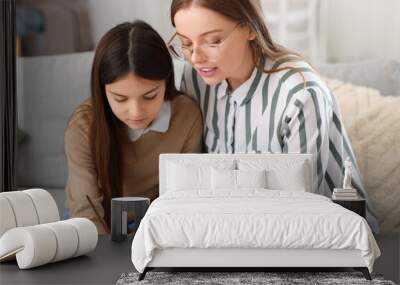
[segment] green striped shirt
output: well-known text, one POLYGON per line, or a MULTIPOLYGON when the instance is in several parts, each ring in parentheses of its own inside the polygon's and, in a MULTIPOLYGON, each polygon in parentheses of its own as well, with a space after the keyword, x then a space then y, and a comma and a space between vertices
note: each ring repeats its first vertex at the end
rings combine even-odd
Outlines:
POLYGON ((268 74, 255 69, 250 78, 230 94, 226 80, 217 85, 206 85, 202 79, 189 64, 185 64, 182 71, 177 73, 179 77, 181 91, 195 98, 200 105, 203 114, 204 126, 203 137, 207 153, 313 153, 314 165, 314 192, 330 197, 334 188, 341 188, 344 172, 343 161, 347 156, 353 160, 353 185, 358 191, 360 196, 367 200, 367 219, 374 231, 378 232, 378 223, 364 188, 354 154, 341 121, 340 113, 337 102, 325 84, 309 64, 292 57, 288 57, 274 62, 267 61, 265 66, 266 70, 292 66, 292 69, 268 74))

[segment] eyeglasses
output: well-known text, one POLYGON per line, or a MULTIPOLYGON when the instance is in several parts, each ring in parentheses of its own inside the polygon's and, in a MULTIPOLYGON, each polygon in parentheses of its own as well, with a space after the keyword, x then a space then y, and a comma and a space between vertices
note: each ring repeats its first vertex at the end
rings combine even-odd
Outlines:
POLYGON ((218 59, 219 53, 222 46, 233 33, 240 24, 239 22, 223 39, 219 39, 217 43, 206 43, 199 45, 195 48, 191 47, 188 47, 183 44, 179 42, 172 42, 176 39, 177 33, 174 34, 167 44, 170 51, 173 56, 180 60, 184 60, 189 61, 193 53, 196 49, 196 53, 201 52, 208 60, 215 61, 218 59))

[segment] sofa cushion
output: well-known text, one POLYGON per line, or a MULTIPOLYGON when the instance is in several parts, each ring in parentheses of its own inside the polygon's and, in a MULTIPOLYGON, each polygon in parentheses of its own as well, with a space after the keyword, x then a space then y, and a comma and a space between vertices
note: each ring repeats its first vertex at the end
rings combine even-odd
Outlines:
POLYGON ((379 90, 382 95, 400 96, 400 62, 393 60, 380 60, 371 60, 356 62, 328 64, 324 64, 317 66, 317 69, 323 76, 337 79, 357 85, 365 86, 379 90))
POLYGON ((23 85, 18 90, 18 99, 19 125, 29 136, 29 140, 19 146, 18 150, 17 183, 21 187, 64 188, 67 178, 67 166, 64 151, 64 132, 68 121, 75 108, 90 95, 90 71, 94 52, 86 52, 59 56, 49 56, 18 59, 18 83, 23 85))
POLYGON ((342 113, 343 122, 355 153, 360 170, 363 177, 364 185, 374 208, 375 208, 380 226, 382 232, 400 232, 400 155, 400 114, 398 111, 400 108, 400 97, 386 96, 381 96, 378 91, 373 89, 346 84, 337 80, 326 80, 329 87, 337 99, 342 113))

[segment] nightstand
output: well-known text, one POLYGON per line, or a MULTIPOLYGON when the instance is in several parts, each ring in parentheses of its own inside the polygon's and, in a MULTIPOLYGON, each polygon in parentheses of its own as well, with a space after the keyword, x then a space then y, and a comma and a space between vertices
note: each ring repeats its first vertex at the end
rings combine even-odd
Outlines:
POLYGON ((338 204, 345 208, 354 212, 365 218, 366 214, 366 203, 365 199, 359 198, 357 199, 352 200, 336 199, 332 199, 333 202, 338 204))

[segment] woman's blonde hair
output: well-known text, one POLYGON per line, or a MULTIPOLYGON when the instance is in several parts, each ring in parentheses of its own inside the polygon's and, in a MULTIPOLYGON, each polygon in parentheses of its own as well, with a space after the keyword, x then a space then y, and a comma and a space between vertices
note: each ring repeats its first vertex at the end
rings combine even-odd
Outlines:
POLYGON ((258 70, 268 73, 278 72, 283 70, 292 69, 292 67, 277 68, 272 70, 265 70, 265 58, 275 61, 286 56, 293 56, 294 60, 302 58, 297 54, 288 50, 282 46, 274 42, 265 23, 261 4, 259 0, 173 0, 171 6, 171 21, 174 27, 175 27, 174 17, 179 10, 191 7, 193 5, 197 5, 214 11, 236 22, 248 27, 255 32, 256 39, 250 42, 251 50, 252 48, 254 62, 258 70))

